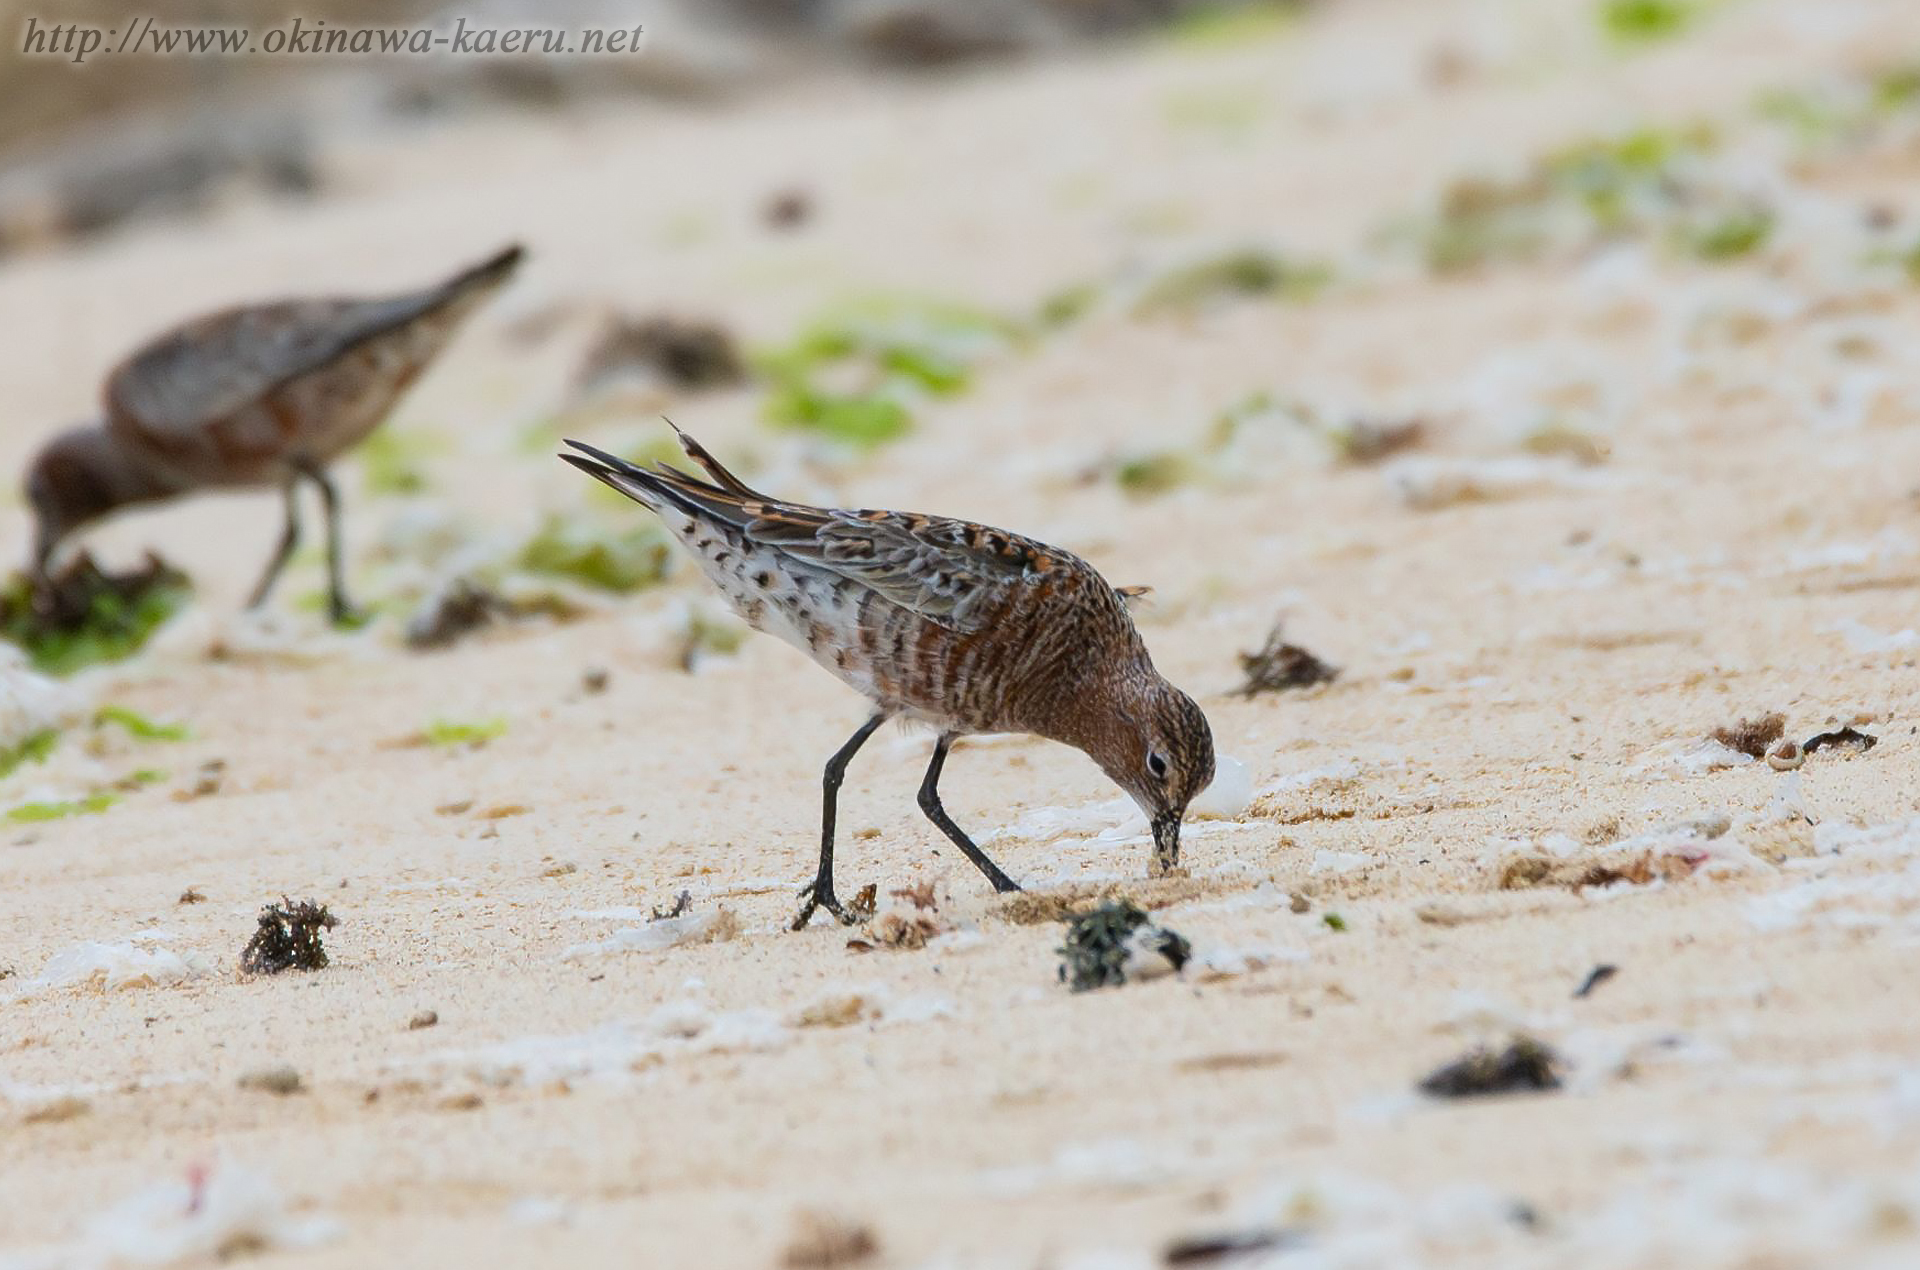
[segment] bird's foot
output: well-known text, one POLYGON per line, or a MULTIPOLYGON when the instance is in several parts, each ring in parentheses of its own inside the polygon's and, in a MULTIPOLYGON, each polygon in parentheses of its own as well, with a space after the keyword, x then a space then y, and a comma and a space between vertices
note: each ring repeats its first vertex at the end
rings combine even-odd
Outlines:
POLYGON ((816 910, 824 904, 830 913, 838 910, 840 906, 830 888, 824 888, 817 881, 806 884, 799 892, 802 903, 798 913, 788 928, 793 931, 803 930, 810 922, 816 910))
POLYGON ((342 597, 336 596, 330 599, 328 611, 331 624, 337 629, 350 630, 358 630, 366 626, 373 616, 372 611, 356 608, 342 597))
POLYGON ((830 880, 817 879, 801 889, 802 907, 789 928, 794 931, 802 930, 809 924, 816 910, 825 909, 844 926, 860 925, 872 919, 877 909, 877 885, 870 884, 862 889, 851 904, 844 904, 838 900, 830 880))

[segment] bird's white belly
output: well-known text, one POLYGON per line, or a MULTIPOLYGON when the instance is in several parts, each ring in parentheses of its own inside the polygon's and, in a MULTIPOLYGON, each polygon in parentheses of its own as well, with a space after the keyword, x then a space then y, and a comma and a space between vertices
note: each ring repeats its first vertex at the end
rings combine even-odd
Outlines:
POLYGON ((754 545, 711 525, 669 511, 664 518, 737 613, 752 627, 791 644, 866 696, 879 697, 858 636, 860 591, 836 575, 812 568, 769 548, 754 545))

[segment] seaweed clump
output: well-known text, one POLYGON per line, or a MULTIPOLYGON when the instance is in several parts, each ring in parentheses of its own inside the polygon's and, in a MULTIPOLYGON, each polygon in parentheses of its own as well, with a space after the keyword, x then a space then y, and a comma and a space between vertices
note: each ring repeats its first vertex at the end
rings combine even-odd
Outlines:
POLYGON ((37 823, 65 819, 74 816, 104 812, 118 801, 117 795, 106 791, 97 791, 79 799, 25 803, 5 812, 5 819, 12 823, 37 823))
POLYGON ((1251 697, 1263 692, 1309 687, 1334 682, 1340 670, 1302 647, 1284 640, 1282 623, 1276 623, 1269 633, 1265 643, 1257 652, 1240 654, 1240 662, 1247 681, 1237 690, 1240 695, 1251 697))
POLYGON ((1058 978, 1075 992, 1126 984, 1130 972, 1139 978, 1157 956, 1176 972, 1191 958, 1190 942, 1173 931, 1150 924, 1147 912, 1129 900, 1106 901, 1088 912, 1070 919, 1064 944, 1057 950, 1063 958, 1058 978))
POLYGON ((1525 172, 1511 179, 1466 178, 1447 188, 1431 221, 1417 228, 1429 270, 1442 275, 1475 269, 1500 261, 1535 261, 1555 251, 1579 250, 1627 239, 1662 240, 1682 253, 1713 264, 1738 259, 1762 249, 1772 237, 1777 215, 1772 207, 1713 173, 1706 162, 1719 145, 1711 128, 1643 129, 1612 137, 1590 138, 1534 159, 1525 172))
POLYGON ((0 748, 0 779, 8 776, 25 763, 43 763, 58 745, 61 733, 55 728, 46 728, 35 731, 14 745, 0 748))
POLYGON ((1460 1058, 1435 1070, 1419 1083, 1421 1093, 1444 1098, 1473 1098, 1519 1092, 1544 1092, 1560 1089, 1560 1056, 1550 1047, 1531 1036, 1516 1035, 1505 1049, 1497 1051, 1479 1046, 1460 1058))
POLYGON ((325 905, 314 901, 294 902, 284 896, 280 904, 266 906, 259 916, 257 929, 241 953, 240 968, 248 974, 277 974, 289 969, 316 970, 326 967, 330 962, 322 940, 322 931, 334 928, 338 920, 325 905))
POLYGON ((467 635, 491 625, 498 619, 514 615, 514 607, 496 592, 465 577, 459 577, 429 599, 409 621, 405 633, 406 647, 419 651, 442 649, 454 645, 467 635))
POLYGON ((1135 498, 1148 498, 1165 494, 1194 482, 1201 475, 1202 469, 1190 456, 1180 451, 1160 450, 1122 458, 1114 468, 1114 479, 1124 493, 1135 498))
POLYGON ((1260 248, 1242 248, 1200 261, 1164 275, 1149 288, 1139 301, 1138 312, 1145 316, 1167 312, 1190 312, 1229 299, 1272 298, 1301 303, 1317 297, 1334 280, 1331 268, 1320 261, 1296 261, 1260 248))
POLYGON ((1670 39, 1683 33, 1706 7, 1697 0, 1605 0, 1598 11, 1602 28, 1612 40, 1624 46, 1643 45, 1670 39))
POLYGON ((757 368, 770 386, 762 411, 768 424, 812 432, 856 447, 870 448, 905 435, 913 426, 915 410, 926 400, 959 396, 971 387, 976 369, 985 359, 1024 342, 1025 329, 1006 318, 962 305, 903 297, 880 297, 840 307, 809 324, 789 344, 761 353, 757 368))
POLYGON ((575 380, 580 391, 589 391, 612 379, 636 371, 655 376, 675 388, 697 390, 732 386, 746 380, 746 367, 729 330, 715 323, 666 316, 633 319, 617 318, 610 321, 583 359, 575 380))
POLYGON ((150 552, 141 567, 122 573, 107 573, 87 553, 82 551, 67 566, 38 582, 24 574, 15 574, 0 594, 0 635, 23 649, 35 669, 52 675, 67 675, 96 664, 121 660, 139 651, 154 631, 182 608, 192 594, 189 577, 150 552))
POLYGON ((664 531, 651 522, 641 522, 636 528, 609 535, 583 520, 554 515, 523 545, 518 561, 519 568, 537 575, 563 578, 581 585, 616 594, 627 594, 664 581, 672 564, 671 549, 664 531))

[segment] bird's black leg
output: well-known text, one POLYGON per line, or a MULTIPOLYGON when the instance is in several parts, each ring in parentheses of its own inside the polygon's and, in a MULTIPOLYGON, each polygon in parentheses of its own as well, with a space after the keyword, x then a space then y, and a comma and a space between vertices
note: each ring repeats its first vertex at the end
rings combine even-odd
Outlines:
POLYGON ((327 521, 329 588, 329 615, 336 626, 354 623, 360 616, 347 599, 344 581, 342 510, 337 490, 326 472, 316 464, 306 463, 299 470, 320 492, 327 521))
POLYGON ((855 919, 835 895, 832 874, 837 795, 848 763, 865 742, 890 717, 886 712, 876 714, 863 724, 827 762, 823 777, 822 837, 816 879, 801 891, 802 907, 791 928, 798 931, 806 926, 817 908, 825 908, 844 924, 854 924, 855 919))
POLYGON ((258 609, 268 598, 285 566, 297 547, 300 536, 296 481, 290 478, 284 485, 285 523, 282 535, 264 573, 247 603, 247 609, 258 609))
POLYGON ((955 738, 953 734, 943 734, 938 740, 918 796, 919 806, 928 818, 949 837, 962 852, 986 877, 997 892, 1004 893, 1022 889, 1003 873, 998 867, 948 816, 939 799, 937 784, 949 750, 955 738))

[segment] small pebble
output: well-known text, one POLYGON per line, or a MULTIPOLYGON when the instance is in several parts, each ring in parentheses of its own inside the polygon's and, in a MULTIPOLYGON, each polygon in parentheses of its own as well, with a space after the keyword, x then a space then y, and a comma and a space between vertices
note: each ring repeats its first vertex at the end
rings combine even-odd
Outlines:
POLYGON ((789 230, 801 227, 812 215, 812 201, 806 191, 798 188, 790 188, 778 192, 768 199, 763 209, 763 219, 769 227, 782 230, 789 230))
POLYGON ((433 1027, 439 1022, 439 1017, 436 1011, 428 1008, 414 1013, 408 1021, 408 1030, 416 1030, 433 1027))

